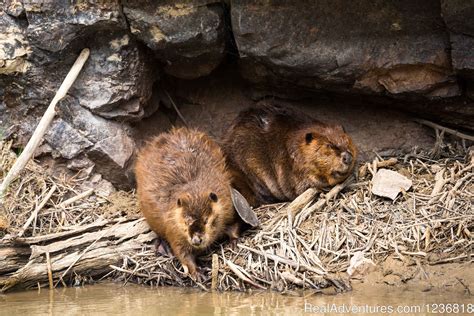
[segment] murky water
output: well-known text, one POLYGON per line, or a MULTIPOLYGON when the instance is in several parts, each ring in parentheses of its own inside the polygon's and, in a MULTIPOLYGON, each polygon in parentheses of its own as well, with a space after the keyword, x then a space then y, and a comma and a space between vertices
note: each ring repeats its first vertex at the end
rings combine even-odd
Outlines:
POLYGON ((312 313, 350 314, 354 312, 358 314, 387 314, 390 309, 395 313, 407 315, 420 315, 436 312, 440 314, 474 314, 474 297, 466 294, 445 292, 431 292, 409 291, 393 288, 355 290, 349 293, 334 295, 315 295, 308 292, 301 295, 283 295, 273 292, 239 293, 235 292, 223 293, 206 293, 198 290, 169 288, 152 288, 130 285, 124 287, 116 284, 105 284, 74 288, 63 288, 52 291, 47 290, 12 293, 0 296, 0 315, 162 315, 278 315, 300 315, 312 313))

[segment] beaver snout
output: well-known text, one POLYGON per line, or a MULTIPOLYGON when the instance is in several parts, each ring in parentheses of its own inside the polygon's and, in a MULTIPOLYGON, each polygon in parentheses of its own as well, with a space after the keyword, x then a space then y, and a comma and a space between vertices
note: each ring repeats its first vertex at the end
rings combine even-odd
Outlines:
POLYGON ((201 245, 203 241, 202 237, 196 234, 192 236, 191 243, 193 246, 197 247, 201 246, 201 245))
POLYGON ((341 154, 342 160, 344 164, 349 165, 352 163, 353 159, 353 157, 351 153, 347 151, 346 151, 341 154))

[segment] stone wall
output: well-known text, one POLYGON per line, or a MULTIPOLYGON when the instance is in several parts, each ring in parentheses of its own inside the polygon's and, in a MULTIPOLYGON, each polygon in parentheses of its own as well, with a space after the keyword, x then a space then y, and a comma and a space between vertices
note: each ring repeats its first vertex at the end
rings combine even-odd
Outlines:
POLYGON ((130 188, 134 183, 129 175, 138 140, 133 125, 154 113, 162 105, 169 105, 170 101, 160 88, 166 85, 166 78, 193 79, 211 75, 216 68, 231 61, 237 61, 240 76, 246 80, 250 88, 283 97, 327 93, 379 100, 381 105, 401 104, 442 120, 450 115, 457 115, 458 119, 450 122, 467 129, 474 129, 474 0, 376 0, 348 1, 342 0, 294 1, 160 1, 142 0, 128 1, 4 0, 0 5, 0 130, 3 137, 15 138, 18 146, 24 145, 82 47, 90 47, 91 55, 76 83, 59 106, 58 114, 38 153, 65 160, 71 169, 90 167, 119 188, 130 188))

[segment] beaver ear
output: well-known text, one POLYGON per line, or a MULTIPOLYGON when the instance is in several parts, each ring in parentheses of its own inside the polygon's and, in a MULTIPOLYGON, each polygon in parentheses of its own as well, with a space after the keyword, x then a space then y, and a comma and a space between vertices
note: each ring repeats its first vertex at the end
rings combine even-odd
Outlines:
POLYGON ((182 206, 182 201, 179 197, 177 200, 177 206, 180 207, 182 206))
POLYGON ((343 125, 339 125, 339 127, 345 134, 346 132, 346 130, 344 126, 343 125))
POLYGON ((213 192, 212 191, 209 195, 209 198, 212 200, 210 201, 217 202, 218 200, 218 196, 213 192))
POLYGON ((311 133, 307 133, 305 136, 306 143, 309 144, 313 139, 313 134, 311 133))

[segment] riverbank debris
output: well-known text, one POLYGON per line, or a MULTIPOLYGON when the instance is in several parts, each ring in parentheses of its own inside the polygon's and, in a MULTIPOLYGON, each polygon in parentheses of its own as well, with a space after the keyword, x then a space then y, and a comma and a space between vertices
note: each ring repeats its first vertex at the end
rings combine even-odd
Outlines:
POLYGON ((408 191, 412 185, 412 181, 406 177, 397 172, 387 169, 379 169, 373 178, 372 183, 372 193, 378 196, 390 198, 391 200, 395 200, 399 193, 408 191))
POLYGON ((372 269, 376 267, 375 263, 370 259, 366 258, 365 259, 364 252, 360 251, 357 251, 352 257, 350 260, 350 264, 347 270, 347 272, 351 277, 358 276, 362 276, 368 273, 372 269))
MULTIPOLYGON (((71 286, 102 280, 111 280, 158 286, 191 286, 206 289, 228 290, 269 289, 284 291, 299 288, 320 290, 329 286, 341 292, 350 289, 348 270, 352 258, 360 253, 380 267, 387 258, 394 258, 403 264, 412 266, 472 262, 474 219, 474 150, 460 146, 445 146, 436 159, 428 152, 416 151, 394 157, 378 158, 362 165, 356 175, 325 193, 308 190, 292 202, 267 205, 255 209, 260 225, 245 232, 236 244, 225 242, 216 245, 210 253, 198 258, 203 278, 195 281, 189 278, 177 260, 168 256, 156 254, 154 242, 155 236, 138 212, 134 193, 121 192, 107 197, 83 188, 80 177, 55 177, 31 160, 19 178, 10 185, 0 216, 8 223, 0 227, 0 291, 50 286, 49 270, 55 287, 59 284, 71 286), (378 168, 386 168, 403 175, 412 181, 412 188, 391 200, 376 197, 372 192, 372 182, 378 168), (121 203, 114 203, 116 197, 121 203)), ((1 175, 11 164, 11 151, 5 149, 10 144, 1 142, 1 175)))

